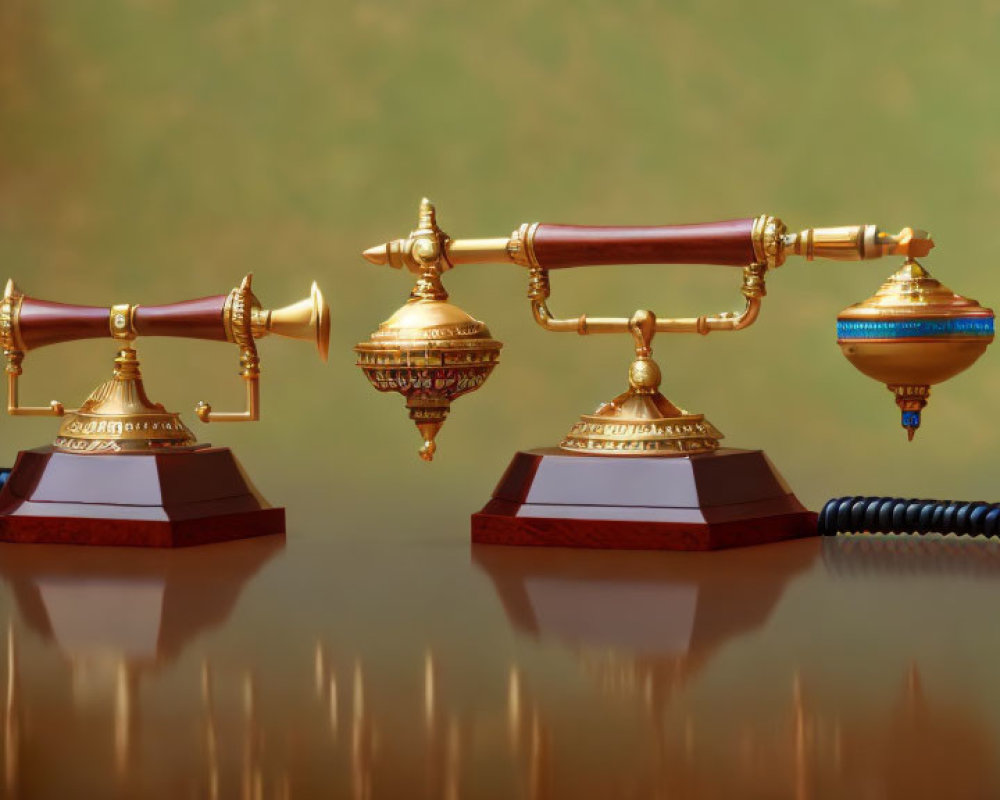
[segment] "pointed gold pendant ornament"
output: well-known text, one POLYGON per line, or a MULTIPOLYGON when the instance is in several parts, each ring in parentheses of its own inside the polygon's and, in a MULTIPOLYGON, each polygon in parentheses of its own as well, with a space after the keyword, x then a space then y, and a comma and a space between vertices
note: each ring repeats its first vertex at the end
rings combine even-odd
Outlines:
MULTIPOLYGON (((435 437, 449 414, 451 404, 457 397, 476 390, 484 383, 498 362, 501 343, 492 338, 487 326, 448 301, 448 295, 440 281, 441 248, 445 235, 437 228, 433 206, 425 199, 421 205, 419 226, 411 235, 424 245, 419 249, 418 279, 408 302, 399 309, 372 334, 369 341, 357 345, 358 364, 374 387, 383 392, 398 392, 404 396, 408 410, 423 439, 419 457, 430 462, 436 450, 435 437)), ((371 260, 376 261, 385 254, 365 254, 371 260)))
POLYGON ((967 369, 983 354, 994 337, 994 314, 974 300, 958 295, 935 279, 914 258, 908 258, 901 268, 888 279, 873 296, 844 310, 837 317, 838 343, 847 359, 861 372, 885 384, 894 395, 908 439, 912 439, 921 422, 921 412, 928 402, 931 386, 945 381, 967 369))

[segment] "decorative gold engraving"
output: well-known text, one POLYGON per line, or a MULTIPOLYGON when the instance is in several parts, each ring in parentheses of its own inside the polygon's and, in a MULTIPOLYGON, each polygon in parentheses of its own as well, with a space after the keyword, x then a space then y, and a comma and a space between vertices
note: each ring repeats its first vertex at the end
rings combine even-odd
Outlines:
POLYGON ((700 414, 691 414, 675 406, 660 393, 661 371, 651 356, 651 342, 657 331, 657 319, 651 311, 637 311, 627 322, 627 329, 632 333, 635 343, 635 358, 629 370, 627 391, 601 406, 592 414, 582 416, 559 445, 563 449, 575 452, 587 452, 599 455, 672 456, 709 452, 718 448, 722 434, 700 414))
POLYGON ((6 285, 3 298, 0 302, 0 344, 3 348, 6 361, 7 390, 8 388, 7 414, 13 416, 62 416, 65 410, 63 404, 57 401, 51 401, 48 407, 21 406, 19 402, 19 379, 23 372, 22 365, 26 349, 20 334, 19 321, 24 295, 10 278, 6 285))
MULTIPOLYGON (((432 461, 436 448, 436 435, 446 420, 453 399, 477 389, 485 382, 497 364, 502 343, 493 339, 487 327, 447 301, 448 295, 440 280, 440 273, 450 267, 445 257, 447 237, 437 226, 434 206, 425 198, 421 203, 418 227, 409 238, 386 246, 386 252, 417 253, 419 258, 419 277, 408 302, 383 323, 369 340, 356 345, 357 363, 373 386, 381 392, 398 392, 404 396, 409 413, 424 441, 418 455, 426 461, 432 461)), ((371 250, 364 255, 372 261, 371 250)))
POLYGON ((5 352, 16 351, 24 352, 25 348, 19 332, 19 320, 20 310, 24 295, 16 286, 13 281, 9 279, 5 287, 4 295, 0 304, 0 342, 5 352))
POLYGON ((425 461, 432 460, 436 448, 435 437, 448 415, 451 403, 455 398, 478 389, 487 379, 498 362, 501 343, 492 338, 486 326, 444 300, 415 297, 381 325, 368 342, 357 344, 358 364, 374 387, 383 392, 398 392, 404 396, 410 415, 425 441, 419 453, 425 461))
POLYGON ((786 231, 786 227, 780 219, 766 215, 761 215, 754 220, 751 237, 756 261, 770 268, 779 267, 785 260, 782 243, 786 231))
POLYGON ((523 223, 511 236, 506 249, 511 260, 518 265, 534 269, 539 267, 534 251, 534 235, 540 223, 523 223))
POLYGON ((87 453, 130 451, 142 451, 154 449, 189 447, 195 444, 195 437, 175 413, 169 412, 160 404, 151 402, 146 394, 135 349, 125 347, 117 354, 112 378, 97 388, 77 411, 67 413, 58 431, 55 447, 66 452, 87 453))
POLYGON ((934 246, 933 238, 925 231, 907 227, 895 235, 880 232, 875 224, 839 227, 806 229, 798 233, 781 235, 781 259, 790 254, 799 255, 810 261, 819 258, 840 261, 852 261, 876 259, 889 255, 901 255, 911 258, 919 258, 927 255, 934 246))

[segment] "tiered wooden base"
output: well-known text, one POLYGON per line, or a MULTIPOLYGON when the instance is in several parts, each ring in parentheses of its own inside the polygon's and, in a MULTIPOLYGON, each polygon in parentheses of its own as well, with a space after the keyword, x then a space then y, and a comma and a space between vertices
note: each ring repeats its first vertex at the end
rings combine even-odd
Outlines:
POLYGON ((472 517, 472 541, 479 543, 623 549, 709 550, 753 545, 816 535, 816 514, 802 507, 762 451, 723 449, 710 453, 679 457, 625 457, 578 455, 555 449, 541 449, 517 453, 486 506, 472 517))
POLYGON ((113 454, 69 454, 46 447, 19 453, 14 469, 0 495, 0 541, 157 547, 179 547, 285 532, 284 508, 271 508, 249 482, 229 448, 201 448, 113 454))

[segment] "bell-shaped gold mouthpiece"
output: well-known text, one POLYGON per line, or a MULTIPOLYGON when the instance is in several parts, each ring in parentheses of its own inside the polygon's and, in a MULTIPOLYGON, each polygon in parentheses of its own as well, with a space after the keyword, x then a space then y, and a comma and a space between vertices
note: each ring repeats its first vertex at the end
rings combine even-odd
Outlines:
POLYGON ((272 310, 261 309, 259 323, 254 326, 259 332, 255 331, 255 335, 262 336, 269 333, 288 338, 306 341, 314 341, 320 356, 324 362, 328 357, 330 332, 330 309, 317 285, 314 281, 309 297, 281 308, 272 310))

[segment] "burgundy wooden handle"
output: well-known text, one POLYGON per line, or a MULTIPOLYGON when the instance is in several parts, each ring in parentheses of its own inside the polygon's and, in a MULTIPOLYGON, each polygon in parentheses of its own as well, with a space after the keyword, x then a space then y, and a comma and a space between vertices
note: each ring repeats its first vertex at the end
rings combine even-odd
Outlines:
POLYGON ((136 331, 141 336, 164 336, 226 341, 226 333, 223 316, 227 295, 220 295, 167 305, 155 306, 138 306, 133 317, 136 331))
POLYGON ((22 301, 18 318, 18 331, 26 349, 31 350, 39 347, 72 340, 88 338, 110 337, 109 308, 79 306, 56 303, 25 297, 22 301))
MULTIPOLYGON (((21 304, 18 323, 20 337, 26 349, 31 350, 48 345, 82 339, 111 338, 110 308, 71 305, 51 302, 25 297, 21 304)), ((140 336, 165 336, 226 341, 226 331, 223 317, 227 295, 219 295, 169 305, 137 307, 133 316, 135 331, 140 336)))
POLYGON ((534 232, 533 247, 535 256, 540 266, 550 269, 590 265, 621 264, 706 264, 746 266, 755 261, 751 232, 754 218, 686 225, 638 227, 600 227, 540 224, 534 232))

